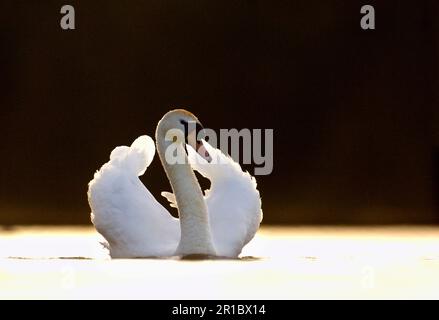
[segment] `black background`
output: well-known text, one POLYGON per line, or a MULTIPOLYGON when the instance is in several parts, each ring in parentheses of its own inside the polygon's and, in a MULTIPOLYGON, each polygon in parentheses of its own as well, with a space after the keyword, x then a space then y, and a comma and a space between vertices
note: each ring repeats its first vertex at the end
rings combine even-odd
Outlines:
MULTIPOLYGON (((87 184, 96 169, 106 162, 113 147, 129 143, 141 134, 153 135, 157 121, 171 108, 183 107, 195 113, 207 128, 274 128, 274 170, 271 175, 258 177, 266 223, 439 223, 438 58, 438 6, 435 1, 264 1, 260 0, 234 1, 15 1, 3 0, 0 4, 0 224, 43 223, 90 223, 86 196, 87 184), (74 5, 76 12, 76 30, 63 31, 60 27, 60 7, 65 4, 74 5), (362 30, 360 9, 363 4, 374 5, 376 12, 376 30, 362 30)), ((160 191, 170 189, 157 156, 142 180, 157 198, 160 191)))

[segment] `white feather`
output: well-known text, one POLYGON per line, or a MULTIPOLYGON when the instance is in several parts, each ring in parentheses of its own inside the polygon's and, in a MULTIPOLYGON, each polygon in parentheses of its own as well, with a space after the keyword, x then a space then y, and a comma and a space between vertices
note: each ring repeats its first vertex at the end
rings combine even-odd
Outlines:
POLYGON ((95 173, 94 178, 89 184, 88 197, 90 206, 92 210, 91 218, 98 232, 102 234, 107 241, 111 257, 116 258, 122 258, 153 256, 170 256, 174 254, 180 237, 180 229, 178 219, 173 218, 169 213, 152 195, 139 179, 138 176, 143 174, 154 157, 155 149, 153 140, 148 136, 141 136, 129 147, 117 147, 111 154, 110 161, 103 165, 99 171, 95 173))

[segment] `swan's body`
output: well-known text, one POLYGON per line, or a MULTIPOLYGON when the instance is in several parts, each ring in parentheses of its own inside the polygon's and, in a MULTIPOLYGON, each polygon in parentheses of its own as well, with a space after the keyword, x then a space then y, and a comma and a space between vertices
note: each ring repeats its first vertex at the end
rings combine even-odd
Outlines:
MULTIPOLYGON (((135 140, 130 147, 118 147, 111 152, 110 161, 103 165, 89 184, 88 197, 92 211, 91 218, 98 232, 102 234, 106 240, 112 258, 148 257, 153 256, 163 257, 176 255, 199 254, 235 257, 239 255, 244 245, 252 239, 258 228, 262 217, 261 203, 255 180, 229 157, 204 142, 205 147, 213 159, 221 159, 220 164, 216 162, 209 163, 198 155, 192 148, 188 146, 189 163, 170 165, 164 158, 165 151, 170 142, 165 139, 165 132, 176 123, 172 113, 181 116, 181 112, 169 112, 160 122, 156 131, 156 139, 158 152, 174 193, 161 193, 170 201, 172 206, 178 207, 180 219, 174 218, 151 194, 139 179, 151 162, 155 153, 154 143, 150 137, 142 136, 135 140), (193 168, 211 181, 211 189, 203 195, 192 169, 193 168)), ((185 148, 183 141, 180 147, 185 148)))

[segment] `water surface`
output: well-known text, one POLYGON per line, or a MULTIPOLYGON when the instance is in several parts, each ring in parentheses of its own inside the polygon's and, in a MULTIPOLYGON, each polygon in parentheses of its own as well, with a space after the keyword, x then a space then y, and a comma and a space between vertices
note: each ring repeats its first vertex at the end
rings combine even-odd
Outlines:
POLYGON ((348 298, 439 298, 439 228, 421 227, 263 227, 257 236, 244 250, 242 259, 195 260, 191 259, 130 259, 110 260, 104 249, 99 245, 99 237, 91 227, 17 227, 0 231, 0 299, 23 298, 90 299, 94 298, 161 299, 265 299, 348 298))

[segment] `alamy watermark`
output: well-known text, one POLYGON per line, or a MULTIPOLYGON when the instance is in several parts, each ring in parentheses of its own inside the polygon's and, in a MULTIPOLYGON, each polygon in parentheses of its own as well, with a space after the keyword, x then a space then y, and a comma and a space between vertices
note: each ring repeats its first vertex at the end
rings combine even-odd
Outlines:
POLYGON ((198 161, 208 162, 212 164, 222 164, 227 163, 227 158, 208 153, 204 145, 205 141, 214 148, 221 150, 223 154, 228 155, 234 160, 243 164, 255 164, 254 175, 269 175, 273 170, 273 129, 250 129, 246 128, 238 130, 234 128, 230 129, 219 129, 219 136, 216 131, 207 128, 197 131, 195 122, 189 122, 185 132, 179 129, 171 129, 165 134, 165 139, 168 143, 165 153, 165 159, 170 164, 181 164, 187 162, 186 150, 180 146, 187 144, 198 152, 203 157, 197 157, 198 161))
MULTIPOLYGON (((75 23, 75 10, 73 5, 66 5, 61 6, 60 13, 64 15, 62 16, 60 21, 60 25, 63 30, 76 30, 75 23)), ((375 10, 373 6, 366 4, 367 5, 362 5, 360 9, 360 13, 363 14, 360 21, 360 25, 363 30, 375 30, 375 10)))

